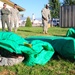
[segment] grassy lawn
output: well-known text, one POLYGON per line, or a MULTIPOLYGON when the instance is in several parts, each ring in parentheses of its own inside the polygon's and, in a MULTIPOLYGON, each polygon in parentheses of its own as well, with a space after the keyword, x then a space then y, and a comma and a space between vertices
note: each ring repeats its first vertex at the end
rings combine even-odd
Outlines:
MULTIPOLYGON (((21 63, 17 65, 11 66, 0 66, 0 75, 75 75, 75 62, 71 62, 68 60, 63 59, 59 56, 56 56, 59 58, 57 59, 52 58, 46 65, 42 66, 38 65, 34 66, 26 66, 25 64, 21 63)), ((49 28, 48 33, 49 34, 42 34, 42 27, 30 27, 32 28, 26 27, 20 27, 16 33, 17 34, 23 37, 24 38, 30 36, 65 36, 68 29, 68 28, 53 27, 49 28)))
POLYGON ((44 35, 46 34, 42 34, 42 27, 20 27, 18 30, 17 34, 21 35, 22 37, 33 36, 43 36, 41 35, 46 36, 65 36, 66 32, 68 29, 69 28, 62 28, 56 27, 52 27, 48 29, 48 34, 44 35))

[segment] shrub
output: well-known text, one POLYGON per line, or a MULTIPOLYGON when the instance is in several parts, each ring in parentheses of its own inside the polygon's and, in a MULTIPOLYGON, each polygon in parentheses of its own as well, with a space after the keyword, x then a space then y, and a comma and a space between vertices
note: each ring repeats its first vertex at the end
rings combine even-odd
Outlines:
POLYGON ((25 26, 28 27, 32 27, 32 25, 31 21, 29 17, 28 16, 26 22, 25 26))

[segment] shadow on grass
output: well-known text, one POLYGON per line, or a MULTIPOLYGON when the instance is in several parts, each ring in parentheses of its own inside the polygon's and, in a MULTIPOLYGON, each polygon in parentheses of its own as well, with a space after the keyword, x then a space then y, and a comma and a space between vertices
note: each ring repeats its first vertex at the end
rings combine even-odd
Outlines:
POLYGON ((24 30, 18 29, 18 31, 29 32, 33 32, 29 30, 24 30))
POLYGON ((68 58, 64 58, 66 57, 60 55, 59 53, 55 52, 53 56, 52 57, 53 61, 54 60, 60 61, 59 60, 69 61, 73 63, 75 62, 75 59, 68 58))
POLYGON ((66 35, 52 35, 55 36, 66 37, 66 35))
POLYGON ((42 34, 42 32, 37 32, 28 30, 24 30, 18 29, 18 31, 26 32, 30 32, 38 34, 42 34))

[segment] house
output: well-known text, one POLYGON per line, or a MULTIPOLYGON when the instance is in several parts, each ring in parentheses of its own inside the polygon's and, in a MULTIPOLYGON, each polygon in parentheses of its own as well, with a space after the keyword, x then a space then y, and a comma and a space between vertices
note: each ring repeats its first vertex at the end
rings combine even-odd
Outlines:
POLYGON ((33 21, 33 25, 31 26, 42 26, 42 20, 38 19, 36 19, 33 21))
MULTIPOLYGON (((10 11, 10 7, 11 9, 15 3, 9 0, 0 0, 0 11, 3 6, 3 3, 6 3, 7 5, 7 7, 10 11)), ((24 11, 26 10, 22 7, 18 5, 17 6, 19 11, 22 12, 20 11, 24 11)), ((0 16, 0 28, 2 28, 1 21, 1 13, 0 16)), ((7 26, 6 25, 6 27, 7 27, 7 26)))
POLYGON ((31 20, 32 24, 32 26, 41 26, 42 24, 42 20, 40 18, 36 18, 33 12, 31 20))

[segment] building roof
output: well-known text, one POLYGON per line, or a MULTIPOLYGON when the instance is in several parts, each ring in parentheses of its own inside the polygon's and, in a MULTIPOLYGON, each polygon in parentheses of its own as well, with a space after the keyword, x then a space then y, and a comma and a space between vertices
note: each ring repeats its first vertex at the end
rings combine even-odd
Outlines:
MULTIPOLYGON (((1 1, 6 3, 12 7, 13 7, 13 6, 15 3, 9 0, 0 0, 1 1)), ((24 11, 26 10, 22 7, 18 5, 17 6, 19 11, 24 11)))

